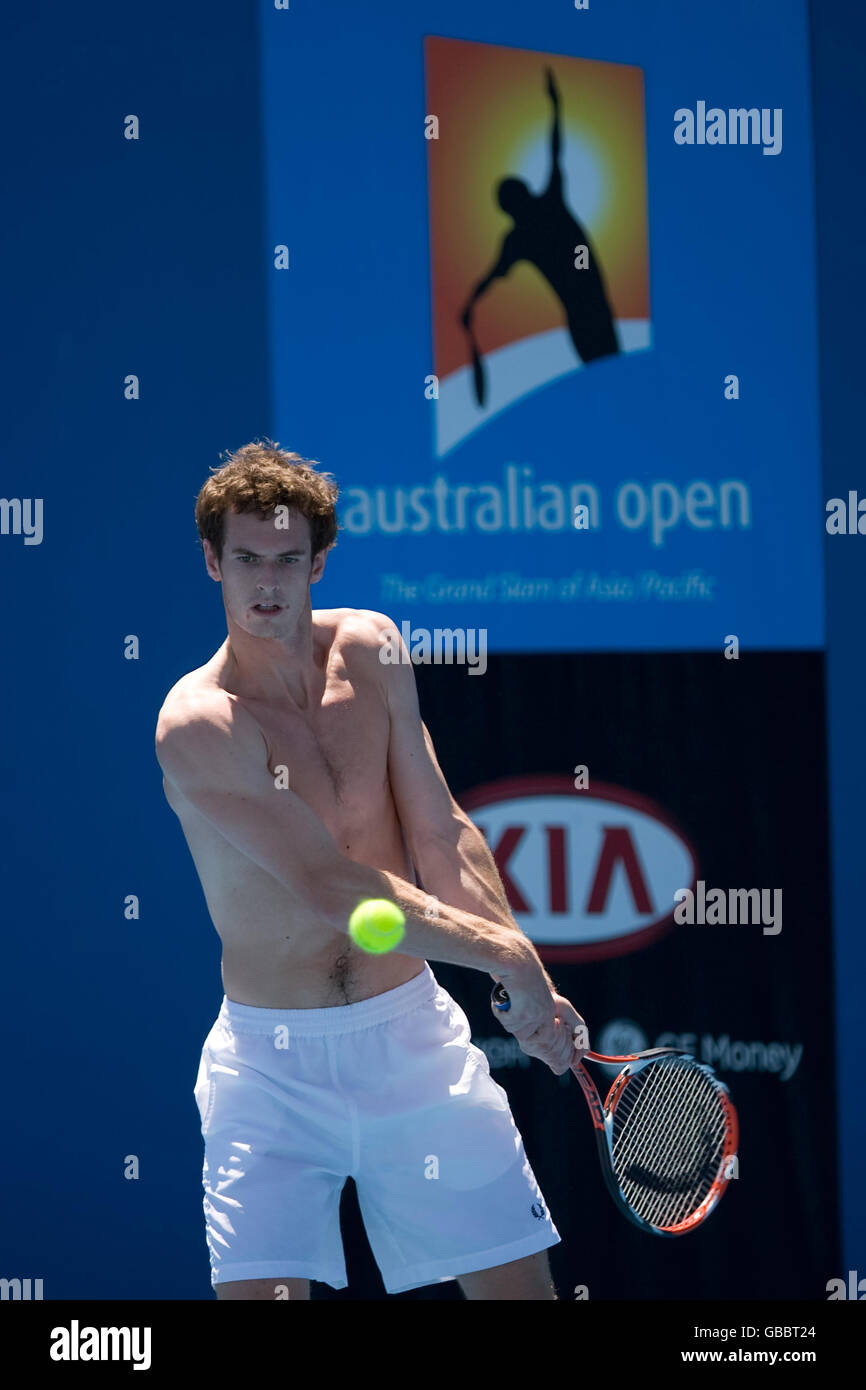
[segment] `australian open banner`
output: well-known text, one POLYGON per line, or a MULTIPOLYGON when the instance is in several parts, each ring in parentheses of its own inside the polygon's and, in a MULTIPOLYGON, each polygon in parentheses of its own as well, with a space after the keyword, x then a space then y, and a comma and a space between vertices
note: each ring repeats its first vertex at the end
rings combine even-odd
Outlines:
POLYGON ((823 523, 817 441, 813 196, 806 12, 802 1, 733 2, 721 12, 683 0, 650 9, 639 0, 586 8, 497 6, 473 13, 447 0, 434 13, 396 3, 379 6, 376 31, 329 29, 326 64, 309 62, 320 49, 323 14, 262 8, 273 412, 278 437, 333 470, 341 486, 342 544, 329 565, 326 591, 430 629, 442 624, 484 629, 491 650, 714 649, 731 632, 749 649, 809 648, 823 645, 821 554, 823 523))

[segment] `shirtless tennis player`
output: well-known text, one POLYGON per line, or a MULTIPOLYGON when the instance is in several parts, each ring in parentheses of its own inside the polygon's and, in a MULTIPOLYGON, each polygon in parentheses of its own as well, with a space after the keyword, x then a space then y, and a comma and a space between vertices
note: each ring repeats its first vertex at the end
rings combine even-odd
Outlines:
POLYGON ((268 442, 243 447, 208 479, 197 499, 196 519, 210 577, 221 584, 229 635, 212 658, 172 687, 160 712, 155 740, 166 797, 180 821, 222 946, 223 1003, 203 1049, 195 1091, 205 1140, 204 1207, 213 1286, 219 1299, 308 1299, 310 1278, 343 1289, 347 1281, 339 1224, 340 1192, 352 1175, 370 1244, 389 1294, 456 1277, 467 1299, 554 1300, 547 1249, 559 1241, 502 1090, 492 1079, 484 1052, 472 1045, 466 1014, 436 980, 427 959, 470 967, 506 984, 513 1008, 499 1019, 525 1051, 563 1075, 576 1054, 572 1034, 581 1016, 556 992, 533 946, 515 923, 485 840, 452 798, 419 713, 412 663, 382 664, 384 635, 399 643, 398 627, 381 613, 347 608, 312 611, 310 592, 336 539, 336 485, 327 473, 268 442), (404 911, 407 926, 398 951, 366 955, 348 937, 348 919, 359 901, 389 898, 404 911))

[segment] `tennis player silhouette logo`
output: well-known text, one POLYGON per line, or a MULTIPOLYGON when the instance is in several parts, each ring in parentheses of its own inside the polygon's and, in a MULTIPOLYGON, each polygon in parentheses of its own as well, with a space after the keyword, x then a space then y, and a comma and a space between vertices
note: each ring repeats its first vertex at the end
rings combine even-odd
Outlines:
POLYGON ((504 278, 517 262, 524 260, 536 266, 560 300, 565 311, 567 327, 577 355, 583 364, 621 352, 600 263, 587 232, 566 204, 560 160, 562 144, 560 115, 561 100, 552 69, 546 68, 546 85, 553 109, 551 140, 552 169, 545 191, 535 196, 521 179, 506 176, 496 188, 500 208, 512 217, 514 226, 504 237, 497 261, 473 289, 459 319, 468 335, 477 403, 485 406, 486 386, 484 367, 473 327, 473 306, 497 278, 504 278))

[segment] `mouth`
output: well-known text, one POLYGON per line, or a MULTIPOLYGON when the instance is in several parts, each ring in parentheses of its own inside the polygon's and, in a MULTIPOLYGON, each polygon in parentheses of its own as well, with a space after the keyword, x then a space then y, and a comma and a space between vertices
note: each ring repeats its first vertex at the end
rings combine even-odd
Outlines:
POLYGON ((272 604, 260 603, 253 606, 253 611, 267 615, 272 615, 283 610, 280 605, 272 604))

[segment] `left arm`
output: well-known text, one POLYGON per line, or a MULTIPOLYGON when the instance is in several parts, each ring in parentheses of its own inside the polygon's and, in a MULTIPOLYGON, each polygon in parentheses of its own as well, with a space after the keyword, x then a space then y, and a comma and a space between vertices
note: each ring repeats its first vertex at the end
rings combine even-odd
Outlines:
MULTIPOLYGON (((472 913, 525 934, 512 917, 495 863, 483 836, 453 798, 438 763, 431 737, 420 717, 413 665, 408 659, 397 664, 378 662, 390 717, 388 768, 393 797, 409 852, 425 889, 450 907, 472 913)), ((586 1025, 569 1000, 559 994, 536 952, 537 964, 550 995, 536 1025, 535 1019, 518 1027, 519 1018, 496 1015, 504 1029, 516 1036, 524 1053, 542 1058, 558 1076, 586 1051, 588 1043, 575 1041, 575 1025, 586 1025)), ((379 650, 387 633, 392 649, 406 652, 398 627, 383 614, 371 612, 367 615, 372 621, 373 643, 379 650)), ((512 999, 520 1007, 519 996, 512 990, 512 999)), ((500 980, 499 975, 490 971, 491 979, 500 980)))
MULTIPOLYGON (((399 664, 380 664, 390 719, 388 766, 391 789, 409 853, 425 891, 452 906, 520 930, 508 906, 503 885, 484 837, 452 796, 439 765, 430 734, 421 720, 413 666, 408 660, 399 664)), ((386 616, 374 613, 378 638, 387 630, 394 645, 405 651, 398 629, 386 616)))

